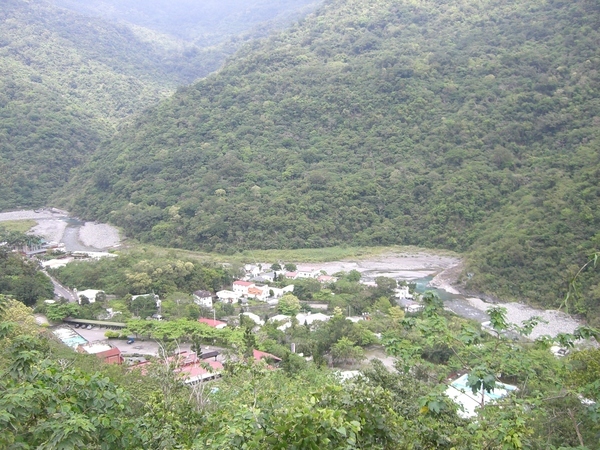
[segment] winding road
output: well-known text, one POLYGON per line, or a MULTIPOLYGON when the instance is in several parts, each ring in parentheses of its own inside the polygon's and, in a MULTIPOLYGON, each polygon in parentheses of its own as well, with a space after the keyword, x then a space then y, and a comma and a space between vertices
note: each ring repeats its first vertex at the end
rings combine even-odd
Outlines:
POLYGON ((74 302, 78 303, 78 299, 74 292, 60 284, 57 280, 52 277, 47 271, 43 270, 42 272, 49 277, 53 284, 55 297, 62 297, 66 299, 70 302, 74 302))

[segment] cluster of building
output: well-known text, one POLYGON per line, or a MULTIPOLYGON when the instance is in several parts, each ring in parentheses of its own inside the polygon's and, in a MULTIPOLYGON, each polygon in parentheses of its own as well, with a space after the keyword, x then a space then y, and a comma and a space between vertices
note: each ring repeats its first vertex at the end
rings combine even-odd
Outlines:
MULTIPOLYGON (((222 357, 219 353, 215 351, 198 354, 193 351, 182 351, 173 356, 167 358, 166 363, 173 368, 173 371, 184 384, 193 385, 221 377, 224 367, 223 362, 217 359, 222 357)), ((271 354, 254 349, 252 357, 256 361, 265 360, 269 365, 272 368, 281 362, 281 359, 271 354)), ((131 370, 137 370, 141 375, 145 375, 152 364, 156 364, 145 359, 132 366, 131 370)))
POLYGON ((261 265, 245 265, 244 268, 246 275, 238 280, 234 281, 231 290, 220 290, 213 296, 209 291, 201 290, 194 292, 194 301, 200 306, 212 309, 215 296, 217 301, 225 303, 236 303, 240 302, 245 305, 249 299, 253 299, 273 305, 277 304, 279 299, 287 293, 293 293, 294 289, 294 285, 290 284, 282 288, 274 287, 269 284, 281 279, 291 280, 311 278, 325 284, 337 281, 336 277, 325 275, 320 270, 306 269, 299 269, 293 272, 287 271, 262 271, 261 265))
POLYGON ((105 342, 89 342, 70 327, 60 327, 53 330, 53 334, 64 344, 70 347, 77 352, 85 354, 93 354, 105 363, 116 364, 123 364, 123 359, 120 349, 105 342))

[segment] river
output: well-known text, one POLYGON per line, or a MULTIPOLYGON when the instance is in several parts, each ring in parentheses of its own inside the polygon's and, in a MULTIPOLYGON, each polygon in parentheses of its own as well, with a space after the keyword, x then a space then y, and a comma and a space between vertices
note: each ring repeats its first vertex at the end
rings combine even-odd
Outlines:
POLYGON ((429 276, 411 281, 416 283, 416 292, 421 293, 421 294, 427 291, 432 291, 436 293, 444 303, 445 307, 456 314, 466 318, 474 320, 482 323, 489 320, 488 314, 481 310, 473 306, 472 301, 469 301, 468 298, 460 294, 456 294, 450 293, 444 290, 433 287, 429 284, 433 278, 433 276, 429 276))
POLYGON ((64 230, 63 235, 60 241, 65 247, 66 251, 98 251, 98 249, 91 247, 85 246, 80 240, 79 236, 81 228, 84 226, 84 222, 74 218, 66 218, 62 219, 67 223, 67 225, 64 230))
POLYGON ((30 233, 43 237, 47 242, 62 243, 67 251, 78 251, 95 252, 104 251, 110 248, 118 247, 120 243, 119 231, 109 225, 92 222, 85 222, 70 216, 68 212, 52 208, 38 210, 24 210, 0 213, 0 222, 7 221, 34 220, 38 223, 31 229, 30 233))

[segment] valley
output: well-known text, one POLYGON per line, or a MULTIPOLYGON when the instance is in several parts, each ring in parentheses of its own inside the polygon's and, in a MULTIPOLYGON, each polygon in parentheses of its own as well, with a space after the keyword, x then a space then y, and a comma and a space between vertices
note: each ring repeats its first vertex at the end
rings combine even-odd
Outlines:
POLYGON ((594 450, 600 447, 600 6, 595 0, 376 0, 3 0, 0 15, 0 449, 93 450, 185 449, 330 450, 594 450))
MULTIPOLYGON (((552 310, 542 310, 533 308, 519 302, 505 303, 497 299, 491 304, 469 294, 464 295, 459 292, 457 267, 463 263, 459 256, 421 249, 378 248, 375 252, 380 255, 336 261, 307 262, 300 260, 293 261, 307 270, 323 271, 328 274, 355 271, 361 274, 361 279, 366 282, 375 282, 377 277, 387 277, 400 282, 414 282, 418 293, 433 291, 443 300, 446 308, 460 316, 483 323, 489 321, 489 317, 484 311, 493 306, 500 306, 507 309, 507 318, 512 323, 519 324, 537 315, 547 322, 539 324, 531 338, 534 339, 543 335, 555 336, 560 333, 572 333, 582 324, 567 314, 552 310)), ((29 232, 63 245, 66 252, 81 251, 100 252, 120 247, 119 231, 108 225, 88 222, 84 223, 69 216, 67 212, 52 208, 46 210, 26 211, 15 211, 7 213, 0 213, 0 227, 3 221, 36 220, 37 224, 29 232)), ((212 255, 212 258, 230 264, 227 255, 212 255)), ((374 249, 365 248, 358 251, 367 255, 374 253, 374 249)), ((253 258, 261 258, 261 251, 251 253, 253 258)), ((311 250, 316 254, 320 250, 311 250)), ((269 263, 262 263, 266 268, 269 263)))

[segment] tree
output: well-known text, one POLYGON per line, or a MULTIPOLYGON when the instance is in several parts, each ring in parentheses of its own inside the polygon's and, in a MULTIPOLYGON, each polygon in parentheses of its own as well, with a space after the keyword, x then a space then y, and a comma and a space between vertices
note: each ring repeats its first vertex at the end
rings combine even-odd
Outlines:
POLYGON ((396 280, 391 278, 387 277, 380 276, 375 279, 377 286, 374 291, 374 297, 378 298, 381 297, 389 297, 387 298, 393 297, 394 293, 394 289, 398 288, 396 280))
POLYGON ((297 315, 300 310, 300 302, 298 298, 294 295, 290 293, 286 293, 285 295, 280 298, 278 303, 277 310, 283 314, 293 316, 297 315))
POLYGON ((157 308, 156 301, 153 295, 144 295, 146 296, 137 297, 130 302, 129 308, 132 313, 136 316, 142 318, 150 317, 157 312, 157 308))
POLYGON ((340 362, 346 364, 351 364, 359 361, 364 359, 364 352, 362 348, 355 345, 355 343, 348 338, 344 336, 337 341, 331 348, 331 356, 335 362, 340 362))
POLYGON ((65 317, 79 317, 80 306, 75 303, 56 303, 47 306, 46 311, 46 316, 49 320, 54 322, 58 322, 62 321, 65 317))
POLYGON ((392 307, 392 305, 387 297, 380 297, 373 305, 371 309, 373 313, 378 312, 385 315, 386 315, 392 307))
POLYGON ((289 272, 293 272, 297 270, 297 266, 295 264, 291 263, 287 263, 284 265, 284 269, 289 272))
POLYGON ((392 306, 388 311, 388 313, 392 319, 393 323, 395 326, 399 325, 402 320, 404 319, 405 315, 405 313, 403 309, 398 306, 392 306))
POLYGON ((275 271, 279 271, 283 269, 279 263, 275 263, 270 266, 271 270, 275 271))

